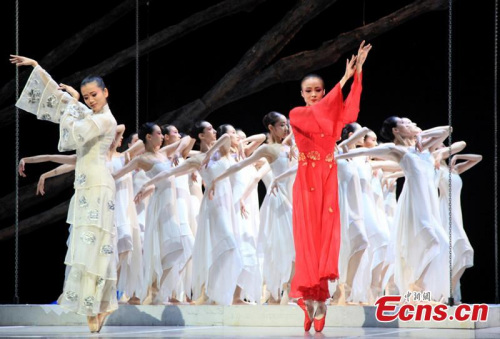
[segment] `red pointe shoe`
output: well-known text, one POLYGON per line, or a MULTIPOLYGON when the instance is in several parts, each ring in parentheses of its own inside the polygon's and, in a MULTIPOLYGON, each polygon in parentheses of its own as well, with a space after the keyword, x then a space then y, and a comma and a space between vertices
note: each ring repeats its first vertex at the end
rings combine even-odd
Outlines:
POLYGON ((301 298, 297 300, 297 305, 303 310, 305 314, 304 325, 304 329, 307 333, 310 329, 312 324, 312 320, 311 320, 307 311, 307 308, 303 299, 304 298, 301 298))
POLYGON ((320 319, 318 319, 314 318, 314 328, 316 332, 321 332, 323 329, 325 325, 326 315, 326 309, 325 307, 325 312, 324 316, 320 319))

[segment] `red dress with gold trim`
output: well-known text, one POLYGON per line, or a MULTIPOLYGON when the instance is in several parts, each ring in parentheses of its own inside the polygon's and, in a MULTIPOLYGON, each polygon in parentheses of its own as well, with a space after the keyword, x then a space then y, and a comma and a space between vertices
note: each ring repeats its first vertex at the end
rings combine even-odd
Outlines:
POLYGON ((362 87, 361 83, 362 74, 356 74, 349 94, 344 103, 341 87, 339 83, 321 100, 313 106, 296 107, 290 111, 290 121, 299 151, 299 165, 293 189, 293 229, 296 254, 295 273, 291 285, 291 297, 323 301, 329 298, 328 280, 338 279, 338 261, 340 242, 340 222, 338 200, 337 166, 334 160, 334 150, 336 141, 340 138, 341 131, 345 124, 356 121, 359 110, 359 104, 362 87))

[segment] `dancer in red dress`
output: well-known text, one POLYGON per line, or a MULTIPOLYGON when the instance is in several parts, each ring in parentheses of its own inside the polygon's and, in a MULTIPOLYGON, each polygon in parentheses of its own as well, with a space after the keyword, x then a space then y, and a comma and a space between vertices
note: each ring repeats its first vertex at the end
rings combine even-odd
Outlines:
POLYGON ((357 55, 347 60, 345 74, 337 85, 325 96, 324 81, 317 75, 308 75, 301 81, 301 94, 307 106, 293 108, 290 113, 290 120, 299 151, 299 166, 293 190, 293 225, 296 254, 296 266, 290 295, 299 299, 298 304, 305 312, 304 329, 309 331, 314 317, 314 326, 316 331, 321 331, 324 326, 326 311, 325 299, 329 298, 328 280, 338 279, 338 261, 340 242, 340 224, 337 185, 337 170, 333 152, 342 129, 345 124, 356 121, 359 109, 359 103, 362 87, 362 66, 371 48, 370 44, 364 47, 364 40, 360 46, 357 55), (354 80, 350 93, 344 102, 342 94, 342 87, 354 74, 354 80))

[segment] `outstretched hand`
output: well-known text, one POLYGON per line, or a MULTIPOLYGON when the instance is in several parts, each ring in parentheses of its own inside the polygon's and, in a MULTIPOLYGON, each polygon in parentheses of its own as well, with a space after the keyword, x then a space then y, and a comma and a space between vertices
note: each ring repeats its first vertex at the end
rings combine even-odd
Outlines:
POLYGON ((365 41, 363 40, 358 50, 356 65, 356 69, 359 74, 362 70, 362 67, 364 63, 365 62, 369 52, 371 50, 372 46, 371 44, 364 46, 365 45, 365 41))
POLYGON ((10 55, 10 61, 13 65, 14 64, 19 67, 20 66, 31 66, 35 67, 39 64, 33 59, 31 59, 26 57, 15 55, 10 55))
POLYGON ((21 159, 18 166, 18 172, 21 177, 26 177, 26 174, 24 173, 25 169, 25 163, 24 159, 21 159))
POLYGON ((352 55, 351 59, 347 59, 346 62, 346 68, 344 76, 344 79, 347 80, 351 78, 353 76, 356 69, 356 61, 357 57, 353 55, 352 55))

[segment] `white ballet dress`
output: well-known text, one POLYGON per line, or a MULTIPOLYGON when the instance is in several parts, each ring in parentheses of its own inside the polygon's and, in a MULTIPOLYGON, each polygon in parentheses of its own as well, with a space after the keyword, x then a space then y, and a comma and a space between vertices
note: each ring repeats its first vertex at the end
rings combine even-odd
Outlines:
MULTIPOLYGON (((208 190, 205 190, 198 217, 198 229, 196 234, 192 257, 193 263, 192 286, 193 298, 198 299, 201 295, 204 287, 208 299, 221 305, 231 305, 238 280, 243 268, 243 262, 237 244, 233 228, 236 224, 230 180, 227 178, 216 183, 214 197, 211 201, 208 196, 208 190)), ((202 168, 200 172, 206 187, 211 187, 212 181, 227 170, 232 165, 228 156, 222 157, 217 152, 209 162, 207 166, 202 168)))
MULTIPOLYGON (((292 201, 293 184, 295 180, 295 175, 291 175, 278 182, 278 189, 274 196, 269 190, 262 204, 260 211, 260 232, 258 240, 258 249, 263 258, 263 279, 267 289, 275 300, 279 300, 283 285, 289 282, 291 278, 292 269, 295 261, 295 250, 293 234, 292 213, 292 201)), ((269 164, 270 165, 273 177, 275 177, 287 171, 296 164, 296 160, 290 161, 288 152, 290 151, 288 146, 282 146, 279 154, 276 160, 269 164)))

